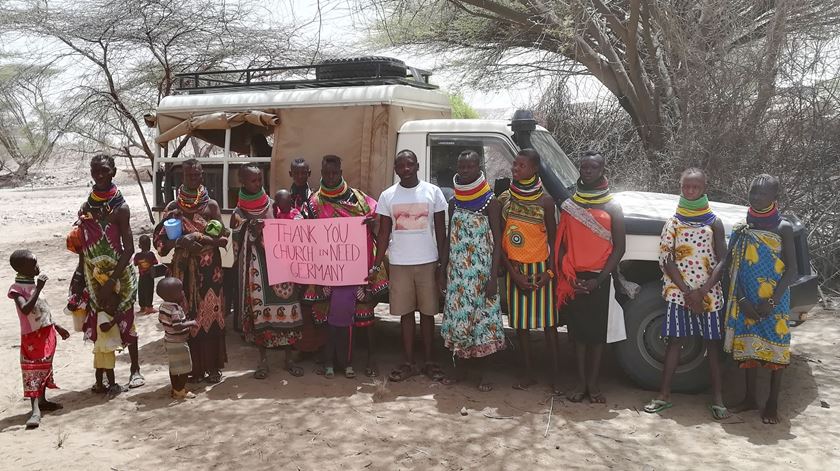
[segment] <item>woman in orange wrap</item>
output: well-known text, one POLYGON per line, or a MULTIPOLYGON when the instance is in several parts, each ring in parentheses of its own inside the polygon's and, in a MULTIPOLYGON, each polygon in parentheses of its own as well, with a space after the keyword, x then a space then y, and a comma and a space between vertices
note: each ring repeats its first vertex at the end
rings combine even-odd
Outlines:
POLYGON ((584 154, 580 162, 580 174, 575 195, 563 203, 555 247, 556 263, 558 270, 556 297, 568 320, 569 334, 575 346, 579 385, 566 397, 573 402, 580 402, 587 396, 592 403, 606 403, 605 398, 601 392, 598 383, 600 364, 607 331, 611 275, 617 268, 625 249, 625 234, 623 213, 619 204, 614 201, 605 174, 605 158, 599 153, 590 151, 584 154))

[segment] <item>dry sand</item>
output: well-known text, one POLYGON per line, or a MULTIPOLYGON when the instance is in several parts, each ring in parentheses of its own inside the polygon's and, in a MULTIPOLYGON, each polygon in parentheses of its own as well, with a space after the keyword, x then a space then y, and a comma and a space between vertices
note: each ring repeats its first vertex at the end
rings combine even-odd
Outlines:
MULTIPOLYGON (((325 379, 312 373, 313 363, 305 362, 306 376, 294 379, 280 369, 280 355, 272 355, 272 375, 261 382, 251 376, 258 354, 234 333, 228 332, 229 361, 222 384, 197 388, 198 399, 177 403, 171 402, 161 331, 154 316, 138 319, 141 363, 148 384, 109 401, 88 391, 93 381, 91 346, 83 343, 79 332, 59 344, 54 364, 58 389, 48 393, 66 408, 46 415, 39 430, 27 431, 23 428, 30 406, 22 397, 18 358, 19 327, 11 300, 0 304, 0 469, 125 470, 152 469, 386 469, 689 469, 703 467, 718 469, 831 469, 840 464, 840 326, 837 312, 819 311, 810 321, 794 330, 793 363, 785 374, 781 405, 782 423, 775 426, 762 425, 757 411, 718 424, 707 412, 708 395, 674 395, 675 407, 659 416, 640 412, 653 393, 639 390, 622 375, 608 354, 603 389, 609 401, 606 405, 572 404, 557 397, 552 404, 546 385, 524 392, 511 390, 516 370, 512 349, 495 357, 490 377, 497 386, 491 393, 479 393, 472 382, 447 388, 419 376, 383 390, 369 379, 325 379)), ((10 284, 14 276, 6 261, 11 250, 26 247, 37 253, 43 272, 51 276, 44 293, 61 324, 72 325, 61 311, 75 259, 64 247, 64 237, 86 192, 85 165, 64 165, 46 172, 72 173, 52 180, 66 186, 0 190, 0 278, 10 284)), ((386 321, 378 324, 381 370, 386 371, 399 362, 398 324, 386 321)), ((122 177, 122 188, 132 208, 135 231, 149 230, 136 183, 122 177)), ((739 371, 729 366, 726 373, 726 399, 734 403, 743 389, 739 371)), ((125 384, 129 373, 127 351, 118 356, 117 381, 125 384)), ((572 364, 566 360, 563 373, 569 388, 572 384, 572 364)), ((569 358, 569 348, 564 336, 562 356, 569 358)), ((760 375, 762 395, 766 393, 766 375, 760 375)), ((357 370, 362 369, 361 354, 357 359, 357 370)), ((438 346, 439 359, 448 357, 438 346)))

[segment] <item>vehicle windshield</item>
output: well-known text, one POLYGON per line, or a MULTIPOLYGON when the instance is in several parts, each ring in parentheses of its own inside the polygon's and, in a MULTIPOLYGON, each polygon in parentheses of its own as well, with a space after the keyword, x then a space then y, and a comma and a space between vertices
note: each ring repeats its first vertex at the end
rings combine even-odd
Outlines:
POLYGON ((548 168, 552 169, 563 184, 567 189, 573 187, 577 180, 579 174, 578 170, 566 155, 548 131, 535 131, 531 133, 531 142, 534 148, 538 152, 548 168))

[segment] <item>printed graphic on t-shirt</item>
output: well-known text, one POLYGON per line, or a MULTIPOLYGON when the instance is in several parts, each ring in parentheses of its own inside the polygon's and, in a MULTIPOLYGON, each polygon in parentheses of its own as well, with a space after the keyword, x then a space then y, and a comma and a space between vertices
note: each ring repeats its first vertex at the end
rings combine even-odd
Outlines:
POLYGON ((429 218, 429 207, 428 203, 400 203, 393 205, 392 212, 396 231, 418 231, 428 229, 430 223, 429 218))

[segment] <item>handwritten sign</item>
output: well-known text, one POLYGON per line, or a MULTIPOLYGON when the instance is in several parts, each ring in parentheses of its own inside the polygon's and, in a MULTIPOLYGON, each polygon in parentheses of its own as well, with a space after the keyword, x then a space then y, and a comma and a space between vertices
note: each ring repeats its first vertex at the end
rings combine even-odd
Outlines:
POLYGON ((348 217, 342 218, 287 220, 267 219, 263 230, 269 283, 292 282, 302 284, 313 284, 325 286, 343 286, 364 284, 368 272, 366 228, 362 223, 364 217, 348 217))

